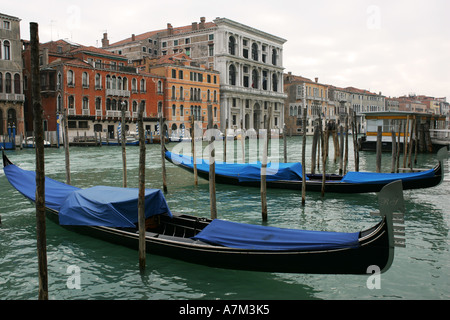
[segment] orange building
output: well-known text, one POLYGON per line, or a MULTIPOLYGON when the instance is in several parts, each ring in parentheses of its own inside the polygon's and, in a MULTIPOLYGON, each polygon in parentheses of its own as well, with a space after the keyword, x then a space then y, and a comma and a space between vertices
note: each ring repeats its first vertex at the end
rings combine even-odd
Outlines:
MULTIPOLYGON (((137 113, 139 104, 145 105, 144 118, 144 127, 146 131, 156 131, 158 105, 162 107, 164 98, 162 90, 164 78, 144 72, 128 65, 128 60, 124 57, 101 49, 73 44, 61 40, 41 45, 41 96, 44 109, 44 128, 47 132, 47 139, 54 143, 58 136, 62 137, 57 125, 57 116, 66 108, 68 113, 69 137, 70 143, 76 136, 91 137, 100 132, 102 139, 117 139, 118 128, 121 115, 121 106, 126 109, 126 116, 125 125, 126 131, 136 132, 137 113)), ((29 57, 29 49, 26 45, 24 52, 24 61, 29 57)), ((30 92, 28 92, 29 101, 31 101, 30 92)))
POLYGON ((191 128, 191 119, 193 118, 198 128, 207 129, 208 117, 208 106, 211 106, 213 118, 213 124, 214 128, 220 128, 220 80, 218 71, 207 69, 203 66, 199 65, 183 53, 164 56, 156 59, 145 58, 140 68, 157 75, 165 78, 164 97, 164 107, 158 111, 163 113, 167 127, 171 135, 181 135, 184 128, 191 128))

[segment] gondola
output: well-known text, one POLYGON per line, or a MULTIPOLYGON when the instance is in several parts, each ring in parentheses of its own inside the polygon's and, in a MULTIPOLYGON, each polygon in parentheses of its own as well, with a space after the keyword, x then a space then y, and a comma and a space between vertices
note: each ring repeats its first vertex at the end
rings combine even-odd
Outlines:
MULTIPOLYGON (((331 192, 336 193, 363 193, 380 192, 382 188, 391 182, 401 180, 404 190, 435 187, 443 180, 442 159, 443 155, 446 151, 445 148, 438 153, 439 163, 432 169, 417 172, 397 173, 351 172, 344 175, 330 174, 325 175, 324 191, 327 193, 331 192)), ((261 163, 259 162, 247 164, 237 163, 226 163, 215 160, 215 182, 221 184, 226 184, 253 187, 260 187, 261 163)), ((302 190, 302 167, 300 163, 269 163, 267 168, 266 183, 267 188, 285 189, 298 190, 302 190)), ((180 167, 192 173, 194 172, 193 160, 191 156, 182 155, 170 152, 166 148, 165 153, 165 159, 176 166, 180 167)), ((306 174, 305 185, 307 191, 322 192, 322 174, 306 174)), ((196 167, 198 176, 205 179, 209 180, 209 161, 205 159, 196 159, 196 167)))
MULTIPOLYGON (((161 191, 154 189, 146 189, 145 197, 146 227, 146 249, 148 253, 168 257, 206 266, 242 270, 273 272, 325 274, 367 274, 369 266, 377 266, 381 272, 387 271, 393 262, 395 241, 393 233, 394 224, 393 219, 394 211, 403 211, 403 196, 400 182, 396 182, 386 186, 380 194, 380 205, 381 221, 367 230, 351 233, 312 231, 307 231, 246 224, 216 219, 210 219, 171 212, 161 191)), ((45 201, 47 217, 65 228, 114 243, 136 249, 138 248, 139 236, 137 225, 137 189, 127 188, 97 187, 81 189, 45 177, 45 201)), ((10 184, 23 195, 33 202, 35 198, 35 172, 24 170, 15 165, 3 153, 4 172, 10 184)))

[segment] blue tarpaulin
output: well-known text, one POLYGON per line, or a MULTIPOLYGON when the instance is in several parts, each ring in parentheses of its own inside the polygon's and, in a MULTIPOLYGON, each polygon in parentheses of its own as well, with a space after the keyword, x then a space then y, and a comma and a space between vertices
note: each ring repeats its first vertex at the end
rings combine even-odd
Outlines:
MULTIPOLYGON (((4 171, 7 178, 10 183, 14 187, 27 198, 32 201, 35 202, 36 184, 36 173, 33 171, 24 170, 12 164, 4 167, 4 171)), ((79 188, 65 184, 61 182, 45 177, 45 206, 59 212, 61 205, 69 194, 79 189, 79 188)))
MULTIPOLYGON (((97 186, 91 188, 83 189, 73 192, 68 196, 61 207, 59 214, 59 221, 61 225, 74 225, 120 227, 134 227, 138 220, 138 195, 139 189, 135 188, 124 188, 101 186, 97 186)), ((145 189, 145 214, 146 218, 154 215, 166 213, 172 216, 161 190, 153 189, 145 189)))
MULTIPOLYGON (((59 212, 59 221, 61 225, 109 226, 110 227, 134 227, 138 220, 138 195, 139 189, 135 188, 124 188, 100 186, 84 189, 77 188, 46 177, 45 180, 45 206, 59 212)), ((34 171, 28 171, 11 164, 4 167, 4 172, 10 184, 31 201, 35 201, 36 185, 36 175, 34 171)), ((170 210, 161 190, 155 189, 145 189, 145 214, 146 218, 154 215, 166 213, 172 217, 170 210)))
MULTIPOLYGON (((251 163, 230 163, 219 161, 215 161, 215 174, 220 175, 237 178, 240 182, 249 181, 260 181, 261 175, 261 162, 251 163)), ((300 162, 292 163, 272 163, 272 162, 267 165, 266 181, 278 181, 282 180, 293 181, 297 181, 302 180, 302 166, 300 162)), ((166 155, 176 164, 180 164, 193 169, 193 158, 190 156, 176 154, 166 151, 166 155)), ((205 159, 196 159, 197 171, 209 172, 209 161, 205 159)))
POLYGON ((349 233, 298 230, 245 224, 221 220, 214 220, 192 239, 200 240, 205 242, 234 248, 260 250, 270 250, 274 251, 287 250, 326 250, 346 248, 355 248, 359 247, 359 232, 349 233))
POLYGON ((351 183, 381 183, 388 183, 399 180, 405 181, 426 178, 430 178, 434 176, 434 168, 429 170, 420 172, 402 173, 386 173, 364 172, 349 172, 343 177, 342 182, 351 183))

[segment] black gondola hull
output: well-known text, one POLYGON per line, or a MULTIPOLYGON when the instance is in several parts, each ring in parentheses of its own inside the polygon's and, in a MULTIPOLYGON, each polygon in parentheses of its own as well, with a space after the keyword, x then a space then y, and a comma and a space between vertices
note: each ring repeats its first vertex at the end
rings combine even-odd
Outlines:
MULTIPOLYGON (((219 268, 263 272, 326 274, 367 274, 369 266, 376 266, 384 273, 390 266, 390 255, 389 236, 384 218, 371 232, 365 231, 371 235, 360 242, 360 246, 356 248, 316 251, 269 251, 236 249, 203 243, 197 244, 189 238, 174 237, 151 233, 147 233, 146 240, 146 252, 152 254, 180 260, 190 263, 219 268)), ((136 250, 139 248, 139 236, 137 232, 105 227, 62 226, 68 230, 136 250)), ((48 210, 48 217, 58 224, 58 215, 53 210, 48 210)), ((197 217, 182 215, 194 221, 197 217)), ((175 214, 174 219, 178 219, 175 214)))
MULTIPOLYGON (((382 188, 388 184, 388 182, 378 183, 355 183, 341 182, 342 176, 331 174, 326 176, 324 192, 329 193, 363 193, 380 192, 382 188)), ((440 162, 434 169, 434 175, 433 177, 402 181, 403 190, 408 190, 426 188, 430 188, 439 185, 442 179, 442 167, 440 162)), ((216 183, 242 186, 247 187, 260 187, 260 181, 239 181, 239 179, 234 177, 216 174, 215 179, 216 183)), ((267 188, 297 190, 302 190, 302 180, 293 181, 281 180, 279 181, 266 181, 267 188)), ((318 192, 322 192, 322 175, 318 174, 313 175, 309 174, 309 179, 305 183, 306 191, 318 192)), ((171 158, 166 155, 166 159, 171 163, 192 173, 194 172, 193 168, 180 164, 174 163, 171 158)), ((209 181, 209 171, 197 170, 198 176, 209 181)))

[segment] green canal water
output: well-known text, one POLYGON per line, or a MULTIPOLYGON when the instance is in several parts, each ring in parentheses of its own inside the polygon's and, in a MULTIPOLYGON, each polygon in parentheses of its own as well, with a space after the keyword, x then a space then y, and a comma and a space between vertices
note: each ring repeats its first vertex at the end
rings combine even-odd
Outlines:
MULTIPOLYGON (((137 251, 70 232, 47 220, 47 245, 49 284, 49 298, 55 300, 73 300, 82 299, 101 300, 110 299, 133 300, 153 299, 176 300, 299 300, 325 299, 330 300, 430 299, 445 300, 450 298, 450 257, 449 253, 450 203, 450 182, 445 182, 434 188, 404 192, 406 207, 405 223, 406 231, 406 248, 396 248, 393 265, 387 272, 381 275, 378 288, 368 285, 371 276, 290 274, 240 271, 207 267, 149 254, 145 274, 139 272, 137 251), (79 270, 79 282, 74 285, 73 270, 79 270)), ((0 300, 24 300, 37 299, 38 291, 35 220, 35 207, 10 186, 2 170, 0 176, 0 300)), ((377 209, 377 194, 348 195, 311 193, 306 195, 306 206, 301 206, 301 193, 296 191, 268 189, 268 225, 302 229, 350 232, 361 230, 373 225, 379 220, 369 214, 377 209)), ((70 149, 72 184, 79 187, 88 187, 96 185, 122 186, 122 157, 120 147, 87 147, 74 147, 70 149)), ((166 162, 168 191, 166 197, 172 211, 206 217, 210 215, 208 182, 200 178, 198 186, 194 186, 193 175, 166 162)), ((216 185, 218 218, 261 225, 260 189, 225 185, 216 185)), ((147 145, 146 187, 162 189, 160 145, 147 145)), ((45 165, 46 175, 56 180, 65 181, 64 149, 45 149, 45 165)), ((129 146, 127 152, 128 186, 138 187, 138 162, 139 148, 129 146)), ((32 149, 6 152, 11 160, 20 167, 29 170, 35 170, 35 155, 32 149)), ((292 137, 287 140, 288 161, 301 161, 301 137, 292 137)), ((375 171, 375 153, 361 152, 360 157, 360 171, 375 171)), ((437 162, 436 155, 418 155, 417 168, 432 168, 437 162)), ((334 150, 331 145, 327 172, 338 172, 339 165, 333 161, 334 150)), ((389 154, 383 154, 383 171, 389 171, 391 160, 389 154)), ((308 138, 306 167, 310 170, 310 138, 308 138)), ((354 170, 353 151, 350 147, 349 158, 349 169, 354 170)), ((227 147, 233 147, 237 153, 240 149, 240 142, 236 141, 227 147)), ((167 149, 180 150, 180 145, 171 142, 167 149)), ((222 147, 218 147, 216 154, 220 156, 223 152, 222 147)), ((281 160, 282 141, 279 143, 281 160)), ((271 157, 272 161, 278 156, 274 153, 271 157)))

